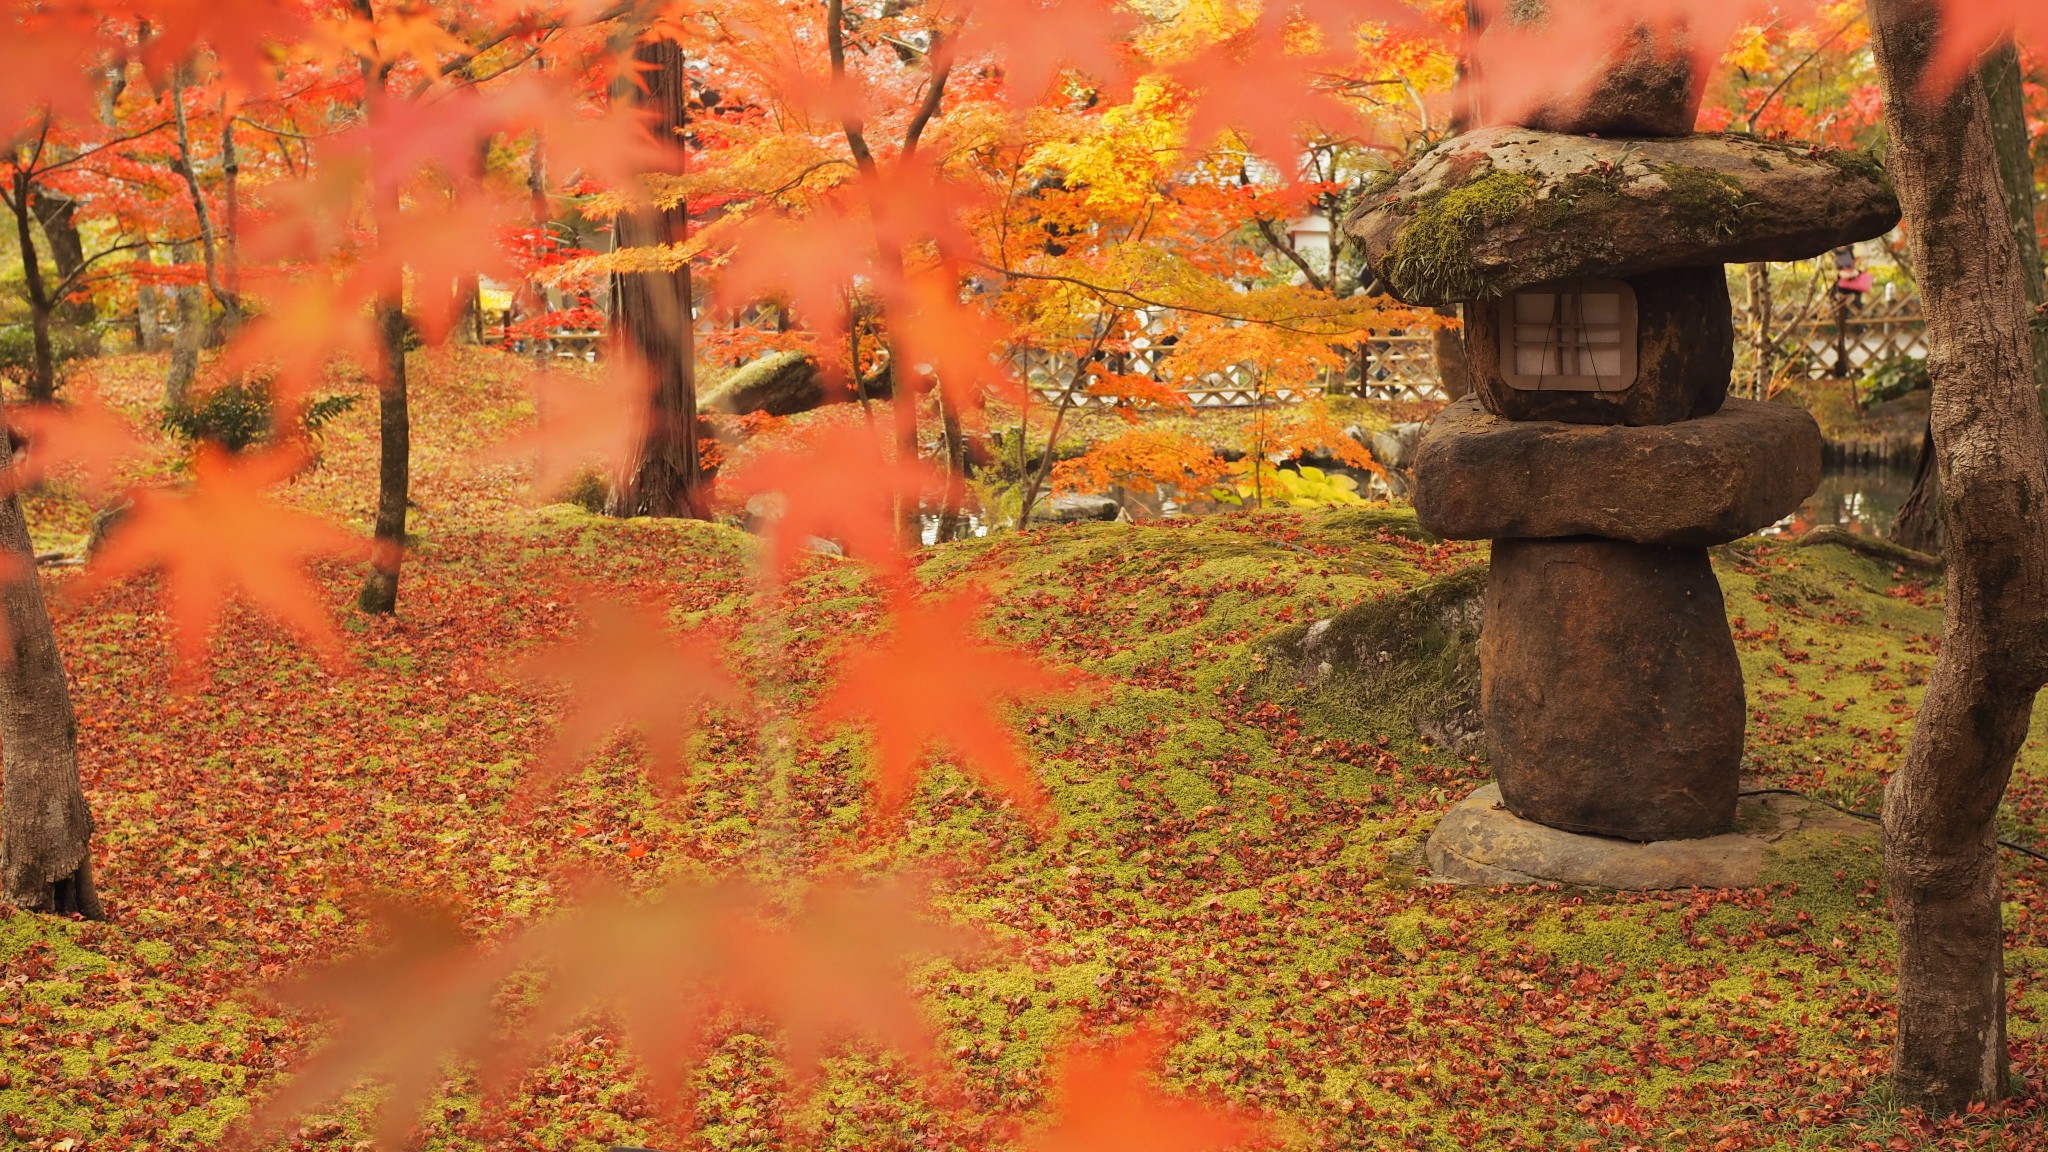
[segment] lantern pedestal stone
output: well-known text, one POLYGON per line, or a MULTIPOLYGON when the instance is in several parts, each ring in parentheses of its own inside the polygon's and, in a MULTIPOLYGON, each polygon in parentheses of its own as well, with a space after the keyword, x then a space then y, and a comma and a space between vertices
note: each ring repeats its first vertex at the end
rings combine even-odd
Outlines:
POLYGON ((1501 539, 1494 541, 1480 650, 1481 708, 1492 770, 1508 807, 1521 816, 1563 830, 1643 841, 1711 836, 1727 830, 1733 822, 1745 724, 1743 681, 1720 590, 1703 548, 1637 544, 1587 537, 1572 539, 1501 539))

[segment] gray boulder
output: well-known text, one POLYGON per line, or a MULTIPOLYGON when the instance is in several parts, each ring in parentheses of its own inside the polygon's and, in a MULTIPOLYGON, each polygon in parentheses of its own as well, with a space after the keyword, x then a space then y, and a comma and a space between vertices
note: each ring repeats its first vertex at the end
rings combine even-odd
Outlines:
POLYGON ((1090 521, 1116 521, 1123 514, 1120 502, 1106 495, 1066 493, 1053 496, 1042 503, 1042 518, 1053 522, 1068 523, 1090 521))

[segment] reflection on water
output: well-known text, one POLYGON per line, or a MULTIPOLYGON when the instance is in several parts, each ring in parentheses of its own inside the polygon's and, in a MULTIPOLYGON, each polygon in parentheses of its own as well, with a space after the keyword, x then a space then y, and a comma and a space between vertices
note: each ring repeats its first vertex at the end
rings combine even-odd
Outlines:
POLYGON ((1893 521, 1911 491, 1915 472, 1911 467, 1831 468, 1824 473, 1819 488, 1796 512, 1763 532, 1767 535, 1796 536, 1812 528, 1833 525, 1863 536, 1888 537, 1893 521))

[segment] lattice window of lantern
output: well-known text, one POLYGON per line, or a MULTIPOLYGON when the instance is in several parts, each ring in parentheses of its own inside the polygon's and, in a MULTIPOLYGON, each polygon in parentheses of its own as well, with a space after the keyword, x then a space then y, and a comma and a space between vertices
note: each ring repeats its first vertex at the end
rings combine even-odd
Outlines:
POLYGON ((1637 381, 1638 325, 1636 297, 1631 287, 1621 280, 1592 280, 1540 286, 1512 293, 1500 302, 1501 368, 1506 384, 1517 389, 1571 391, 1623 391, 1637 381))

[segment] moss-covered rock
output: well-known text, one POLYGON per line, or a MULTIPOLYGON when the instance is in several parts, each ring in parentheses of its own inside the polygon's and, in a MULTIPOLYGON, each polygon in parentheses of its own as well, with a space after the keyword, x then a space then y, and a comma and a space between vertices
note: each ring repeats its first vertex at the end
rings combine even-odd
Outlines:
POLYGON ((1329 617, 1279 633, 1267 643, 1266 689, 1307 698, 1298 702, 1314 710, 1344 710, 1382 718, 1389 727, 1411 726, 1419 737, 1462 756, 1479 752, 1483 736, 1478 709, 1478 644, 1487 571, 1482 564, 1423 583, 1398 595, 1357 604, 1329 617))

